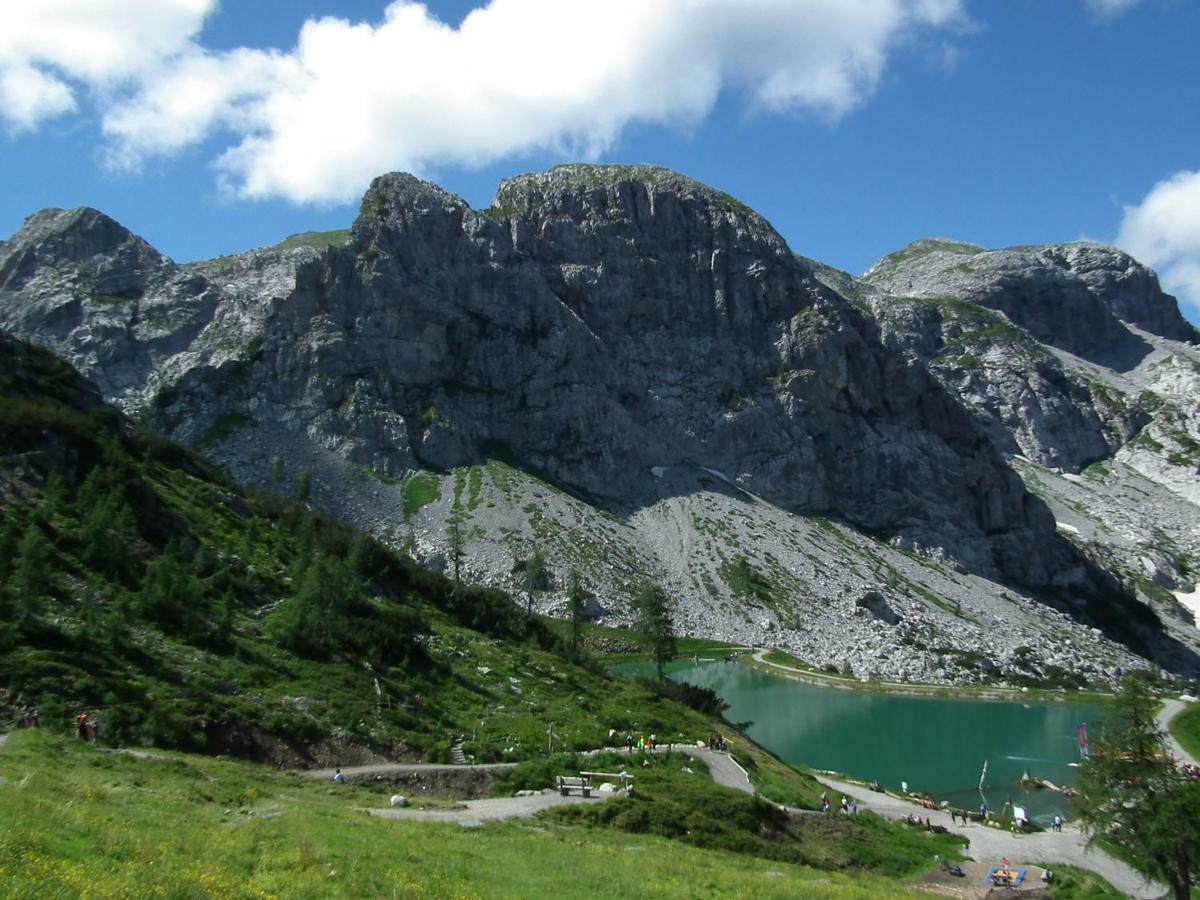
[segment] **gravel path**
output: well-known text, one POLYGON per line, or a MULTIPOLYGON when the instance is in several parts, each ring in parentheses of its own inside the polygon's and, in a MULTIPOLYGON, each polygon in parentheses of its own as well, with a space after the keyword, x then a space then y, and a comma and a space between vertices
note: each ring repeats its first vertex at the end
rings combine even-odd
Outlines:
MULTIPOLYGON (((433 764, 415 763, 411 764, 386 763, 361 766, 342 767, 341 772, 348 782, 370 778, 376 775, 389 776, 398 776, 426 774, 441 772, 461 773, 465 771, 490 772, 501 772, 514 768, 517 763, 500 763, 473 765, 469 766, 450 764, 433 764)), ((337 770, 332 768, 301 770, 303 774, 323 780, 332 780, 337 770)))
MULTIPOLYGON (((611 797, 624 796, 624 791, 617 790, 607 794, 594 793, 589 799, 573 794, 565 797, 557 793, 466 801, 464 809, 448 810, 418 810, 403 808, 365 809, 369 814, 383 818, 422 821, 469 823, 529 817, 545 809, 568 804, 603 802, 611 797)), ((750 794, 755 793, 746 772, 729 754, 691 745, 660 745, 653 753, 664 754, 670 752, 681 753, 704 763, 715 783, 750 794)), ((347 777, 427 771, 440 768, 463 768, 450 766, 383 766, 350 767, 342 770, 347 777)), ((589 755, 605 752, 625 755, 628 751, 623 746, 593 751, 589 755)), ((333 770, 312 770, 308 774, 327 779, 332 778, 333 770)), ((489 768, 511 768, 511 764, 497 764, 489 768)), ((630 774, 636 782, 637 770, 630 774)))
POLYGON ((895 820, 914 814, 967 836, 971 842, 966 852, 970 858, 987 864, 997 864, 1005 856, 1015 863, 1058 865, 1070 864, 1099 874, 1117 889, 1129 896, 1143 900, 1162 897, 1166 892, 1166 886, 1153 882, 1148 882, 1136 871, 1097 848, 1087 849, 1085 837, 1074 826, 1066 825, 1061 833, 1046 832, 1018 835, 973 823, 967 826, 951 826, 947 812, 926 809, 917 804, 890 795, 874 792, 862 786, 821 775, 819 780, 834 790, 856 799, 861 810, 874 812, 884 818, 895 820))
POLYGON ((450 823, 478 823, 531 816, 543 810, 562 805, 584 803, 600 803, 611 797, 625 795, 620 790, 607 794, 596 794, 589 798, 574 795, 564 796, 557 793, 537 794, 532 796, 486 799, 467 801, 464 809, 446 810, 416 810, 404 808, 370 808, 363 811, 381 818, 450 823))
MULTIPOLYGON (((756 793, 746 771, 727 753, 716 751, 704 746, 681 744, 658 745, 654 751, 634 750, 635 753, 681 753, 704 763, 716 784, 750 794, 756 793)), ((594 751, 589 751, 589 755, 597 753, 611 753, 624 755, 631 752, 624 747, 609 747, 594 751)), ((636 771, 630 774, 636 776, 636 771)))
POLYGON ((1200 765, 1179 743, 1170 731, 1169 722, 1191 704, 1177 699, 1164 699, 1163 704, 1156 717, 1157 726, 1165 733, 1167 742, 1177 762, 1189 763, 1193 765, 1200 765))

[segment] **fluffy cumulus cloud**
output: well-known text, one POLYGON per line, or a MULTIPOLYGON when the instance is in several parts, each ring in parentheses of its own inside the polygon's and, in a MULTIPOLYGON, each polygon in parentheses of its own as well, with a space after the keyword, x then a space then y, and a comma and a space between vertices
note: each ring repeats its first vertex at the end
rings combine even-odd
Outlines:
POLYGON ((134 167, 149 156, 170 154, 221 133, 228 142, 216 164, 228 189, 243 197, 283 197, 302 202, 341 201, 357 195, 371 176, 389 168, 421 171, 437 164, 475 165, 541 148, 593 155, 611 146, 630 123, 689 124, 706 116, 722 91, 734 90, 765 113, 803 112, 835 120, 855 109, 873 93, 895 46, 922 31, 951 28, 965 20, 960 0, 494 0, 470 13, 457 28, 443 23, 420 2, 393 0, 379 22, 365 23, 330 17, 306 21, 293 48, 285 52, 254 47, 215 53, 196 43, 195 33, 214 0, 95 0, 94 7, 160 10, 154 38, 131 38, 124 52, 114 44, 86 65, 65 49, 52 54, 37 32, 70 4, 64 0, 40 0, 19 26, 34 32, 28 41, 0 39, 0 66, 30 66, 50 82, 29 88, 32 112, 17 105, 10 124, 24 129, 72 107, 72 84, 102 87, 133 78, 132 87, 103 94, 100 108, 111 162, 134 167))
POLYGON ((103 95, 148 77, 189 44, 202 25, 204 18, 216 8, 216 0, 40 0, 7 3, 0 32, 0 119, 13 130, 32 130, 44 121, 77 108, 76 95, 81 89, 103 95))
POLYGON ((1120 247, 1157 270, 1164 288, 1200 313, 1200 171, 1182 171, 1155 185, 1140 204, 1126 207, 1116 242, 1120 247))

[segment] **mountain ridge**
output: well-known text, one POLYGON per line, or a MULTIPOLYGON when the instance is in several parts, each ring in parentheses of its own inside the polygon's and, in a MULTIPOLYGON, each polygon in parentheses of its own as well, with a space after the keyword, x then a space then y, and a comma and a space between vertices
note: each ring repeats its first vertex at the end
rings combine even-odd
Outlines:
MULTIPOLYGON (((717 504, 726 519, 778 507, 780 535, 807 533, 804 518, 832 516, 868 541, 850 555, 881 554, 892 568, 914 553, 914 580, 952 609, 935 566, 951 563, 973 580, 962 596, 1036 591, 1078 617, 1121 618, 1097 609, 1132 607, 1134 553, 1113 561, 1061 531, 1045 501, 1024 489, 1013 455, 1071 472, 1113 457, 1156 421, 1155 414, 1110 388, 1112 404, 1056 354, 1081 350, 1080 363, 1125 379, 1156 352, 1158 336, 1121 322, 1111 302, 1127 283, 1144 292, 1158 284, 1138 270, 1121 282, 1095 251, 998 258, 987 257, 986 273, 954 272, 933 297, 939 247, 860 280, 796 256, 764 219, 717 190, 653 167, 572 166, 504 181, 487 211, 406 174, 381 176, 367 191, 346 248, 267 250, 170 269, 140 266, 160 279, 124 303, 96 302, 92 280, 50 254, 0 295, 0 324, 61 352, 99 381, 106 395, 169 435, 212 448, 240 479, 265 482, 277 456, 287 478, 318 471, 316 498, 340 516, 413 545, 435 566, 446 557, 445 522, 464 505, 459 481, 479 478, 500 515, 476 504, 469 542, 479 578, 513 586, 515 565, 553 530, 503 491, 488 461, 519 463, 513 478, 538 496, 537 476, 601 501, 565 527, 559 565, 587 561, 572 545, 593 547, 602 563, 586 573, 609 615, 623 616, 622 593, 639 574, 664 578, 682 597, 690 625, 806 650, 815 663, 847 654, 804 629, 807 590, 828 598, 894 589, 867 573, 816 586, 798 548, 761 556, 752 524, 703 558, 698 505, 717 504), (783 614, 750 605, 719 573, 741 557, 772 575, 783 614), (1064 312, 1029 302, 1046 285, 1083 309, 1110 303, 1101 324, 1050 335, 1064 312), (398 516, 392 483, 422 470, 438 480, 442 496, 398 516), (677 517, 674 544, 652 524, 659 510, 677 517), (889 287, 902 277, 927 295, 904 299, 889 287), (1096 360, 1115 346, 1124 361, 1106 369, 1096 360), (615 514, 625 526, 610 534, 603 517, 615 514)), ((917 630, 971 624, 905 588, 917 630)), ((931 637, 865 628, 854 640, 894 654, 903 637, 940 648, 931 637)), ((1156 575, 1184 588, 1195 544, 1188 539, 1156 575)), ((0 248, 0 274, 9 270, 28 243, 20 232, 0 248)), ((838 541, 817 528, 818 558, 838 559, 838 541)), ((1143 315, 1134 297, 1121 311, 1171 331, 1173 319, 1143 315)), ((100 248, 96 271, 117 271, 119 255, 100 248)), ((926 649, 916 675, 935 677, 937 655, 926 649)), ((1113 634, 1136 645, 1150 637, 1124 625, 1113 634)), ((1163 657, 1186 663, 1192 650, 1173 648, 1163 657)), ((1174 429, 1190 441, 1192 418, 1174 429)), ((1155 609, 1178 613, 1164 596, 1155 609)))

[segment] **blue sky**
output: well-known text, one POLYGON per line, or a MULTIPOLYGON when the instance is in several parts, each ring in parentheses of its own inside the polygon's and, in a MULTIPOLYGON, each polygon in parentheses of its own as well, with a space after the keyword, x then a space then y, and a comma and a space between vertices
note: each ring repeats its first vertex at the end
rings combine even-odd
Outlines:
POLYGON ((407 2, 385 2, 113 0, 108 16, 72 35, 55 10, 18 14, 9 38, 0 37, 0 98, 10 113, 0 121, 0 148, 9 177, 0 205, 0 235, 10 235, 30 212, 49 206, 95 205, 182 262, 264 246, 293 232, 348 227, 370 175, 391 168, 415 169, 478 207, 487 205, 501 177, 579 159, 662 164, 724 189, 764 214, 797 251, 857 274, 881 255, 922 236, 952 237, 992 247, 1088 238, 1119 243, 1155 266, 1183 301, 1200 302, 1200 4, 1187 0, 642 0, 622 19, 623 0, 556 0, 500 0, 461 23, 482 2, 430 2, 427 11, 407 2), (122 28, 102 52, 95 29, 122 28))

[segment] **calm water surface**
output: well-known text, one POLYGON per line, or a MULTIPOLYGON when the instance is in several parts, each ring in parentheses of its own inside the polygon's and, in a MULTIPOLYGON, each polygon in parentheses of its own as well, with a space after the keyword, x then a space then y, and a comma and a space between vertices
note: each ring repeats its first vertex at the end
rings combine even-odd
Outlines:
MULTIPOLYGON (((821 687, 771 675, 733 663, 678 661, 667 667, 670 677, 712 689, 731 706, 725 716, 732 722, 752 722, 747 734, 787 762, 842 772, 898 790, 904 780, 911 790, 924 792, 959 807, 977 809, 984 798, 992 810, 999 811, 1007 800, 1025 807, 1032 820, 1047 825, 1056 813, 1070 816, 1067 798, 1053 792, 1023 789, 1016 783, 1024 771, 1060 785, 1072 783, 1075 770, 1067 765, 1078 760, 1076 725, 1096 721, 1100 709, 1089 705, 998 702, 903 697, 821 687), (977 786, 985 759, 989 769, 982 800, 977 786)), ((616 666, 621 674, 653 677, 652 664, 616 666)))

